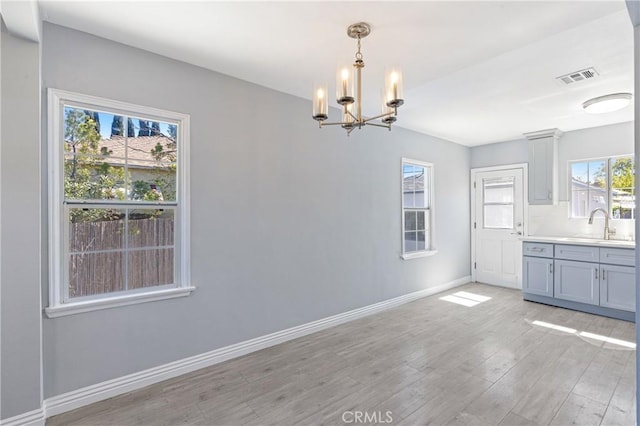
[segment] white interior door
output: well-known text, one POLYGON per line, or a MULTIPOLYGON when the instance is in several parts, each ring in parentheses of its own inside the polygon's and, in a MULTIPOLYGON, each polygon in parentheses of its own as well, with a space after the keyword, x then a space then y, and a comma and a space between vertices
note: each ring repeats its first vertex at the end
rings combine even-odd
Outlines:
POLYGON ((473 189, 472 242, 473 246, 474 276, 476 281, 484 283, 516 288, 522 288, 522 244, 520 239, 524 232, 524 172, 522 167, 509 169, 484 171, 472 171, 473 189))

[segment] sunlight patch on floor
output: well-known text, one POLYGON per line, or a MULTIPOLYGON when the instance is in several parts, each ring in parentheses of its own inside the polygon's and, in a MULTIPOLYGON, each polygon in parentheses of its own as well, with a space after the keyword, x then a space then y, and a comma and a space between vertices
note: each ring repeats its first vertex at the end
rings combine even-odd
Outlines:
POLYGON ((439 298, 442 300, 457 304, 468 307, 472 307, 487 301, 491 299, 491 297, 484 296, 464 291, 459 291, 459 292, 439 298))
POLYGON ((583 331, 579 333, 579 336, 593 339, 625 347, 633 349, 636 349, 636 344, 634 343, 623 340, 600 335, 583 331))
POLYGON ((636 343, 631 342, 624 340, 605 336, 598 334, 585 331, 579 331, 575 329, 555 324, 537 320, 535 320, 530 323, 533 325, 542 327, 562 332, 582 338, 595 340, 599 342, 603 342, 631 349, 636 349, 636 343))
POLYGON ((572 334, 578 333, 576 329, 566 327, 554 324, 536 320, 532 322, 532 324, 543 327, 572 334))

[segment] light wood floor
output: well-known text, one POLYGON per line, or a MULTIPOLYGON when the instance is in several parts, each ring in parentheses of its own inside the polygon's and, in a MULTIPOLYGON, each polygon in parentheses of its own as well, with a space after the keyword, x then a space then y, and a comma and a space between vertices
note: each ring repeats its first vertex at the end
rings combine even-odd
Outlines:
POLYGON ((578 336, 581 331, 634 343, 635 324, 523 301, 520 292, 478 284, 470 284, 459 288, 270 348, 48 419, 47 425, 258 425, 338 425, 354 423, 356 412, 366 412, 374 423, 389 424, 388 411, 394 425, 631 425, 635 425, 635 351, 616 344, 578 336), (462 306, 439 298, 462 291, 492 298, 473 307, 462 306), (570 328, 569 332, 550 328, 548 324, 570 328))

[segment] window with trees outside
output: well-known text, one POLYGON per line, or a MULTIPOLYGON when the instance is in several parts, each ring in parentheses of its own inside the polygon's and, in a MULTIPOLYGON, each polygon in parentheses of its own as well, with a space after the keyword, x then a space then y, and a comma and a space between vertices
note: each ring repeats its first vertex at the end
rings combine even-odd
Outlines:
POLYGON ((634 158, 630 156, 613 157, 569 162, 570 178, 571 204, 570 217, 577 218, 587 217, 594 209, 601 208, 608 212, 612 218, 621 219, 635 219, 635 171, 634 158))
POLYGON ((193 288, 189 286, 188 243, 188 133, 189 119, 187 115, 78 94, 49 89, 50 245, 50 294, 47 314, 52 317, 114 306, 188 295, 193 288))
POLYGON ((415 160, 403 159, 402 164, 402 254, 405 259, 422 256, 432 251, 432 228, 431 224, 433 219, 432 208, 432 170, 433 166, 429 163, 420 162, 415 160))

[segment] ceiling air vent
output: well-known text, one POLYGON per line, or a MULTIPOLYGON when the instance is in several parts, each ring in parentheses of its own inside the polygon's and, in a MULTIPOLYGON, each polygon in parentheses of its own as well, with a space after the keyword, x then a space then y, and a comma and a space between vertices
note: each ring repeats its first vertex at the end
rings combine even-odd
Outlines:
POLYGON ((571 74, 564 75, 556 78, 556 80, 559 80, 568 85, 577 82, 597 77, 600 74, 592 67, 587 69, 586 69, 570 73, 571 74))

